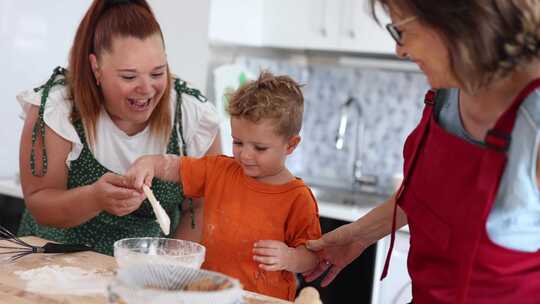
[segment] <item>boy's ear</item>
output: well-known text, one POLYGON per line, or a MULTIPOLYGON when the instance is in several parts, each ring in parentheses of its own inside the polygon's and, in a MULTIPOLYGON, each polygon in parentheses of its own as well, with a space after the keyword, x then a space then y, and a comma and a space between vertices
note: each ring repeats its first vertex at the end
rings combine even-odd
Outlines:
POLYGON ((298 135, 294 135, 288 140, 287 149, 287 154, 291 154, 296 148, 300 142, 301 141, 301 137, 298 135))

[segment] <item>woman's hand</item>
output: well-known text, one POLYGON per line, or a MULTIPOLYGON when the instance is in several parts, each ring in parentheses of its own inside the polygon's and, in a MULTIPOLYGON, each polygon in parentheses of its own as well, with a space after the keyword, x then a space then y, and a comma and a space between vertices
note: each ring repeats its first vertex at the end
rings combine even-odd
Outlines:
POLYGON ((316 268, 310 271, 303 273, 306 281, 310 282, 316 279, 329 268, 330 268, 320 285, 324 287, 331 283, 338 274, 344 268, 360 255, 368 247, 361 241, 356 241, 352 236, 353 226, 349 223, 323 235, 320 239, 307 242, 306 246, 309 250, 318 251, 321 259, 316 268))
POLYGON ((100 209, 116 216, 123 216, 131 213, 139 208, 145 197, 143 194, 134 189, 127 188, 127 182, 124 177, 113 173, 107 173, 91 186, 95 196, 95 200, 99 206, 100 209))
POLYGON ((280 241, 270 240, 262 240, 255 243, 253 251, 254 255, 253 260, 260 263, 259 267, 267 271, 271 271, 288 270, 294 268, 296 262, 295 259, 294 248, 289 247, 284 243, 280 241))
POLYGON ((136 189, 142 190, 143 183, 144 184, 150 187, 155 174, 155 164, 160 156, 149 156, 141 156, 134 162, 126 172, 125 176, 129 184, 136 189))

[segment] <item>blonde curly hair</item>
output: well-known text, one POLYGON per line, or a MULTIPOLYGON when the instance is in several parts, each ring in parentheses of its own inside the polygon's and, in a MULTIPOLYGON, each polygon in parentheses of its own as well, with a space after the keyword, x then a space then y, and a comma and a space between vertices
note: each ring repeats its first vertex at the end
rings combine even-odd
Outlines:
POLYGON ((264 119, 271 119, 276 121, 276 133, 287 138, 298 135, 301 129, 303 116, 304 100, 300 85, 290 77, 285 75, 275 76, 271 73, 267 71, 262 71, 257 80, 247 82, 234 92, 227 95, 229 103, 227 109, 227 111, 231 117, 246 119, 252 122, 257 123, 264 119))

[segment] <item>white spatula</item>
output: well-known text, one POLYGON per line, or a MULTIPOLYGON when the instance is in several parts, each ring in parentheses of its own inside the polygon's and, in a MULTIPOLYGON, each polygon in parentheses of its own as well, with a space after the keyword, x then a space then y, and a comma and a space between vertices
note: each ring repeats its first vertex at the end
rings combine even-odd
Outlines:
POLYGON ((157 218, 157 222, 158 222, 162 230, 165 235, 168 235, 170 231, 170 218, 155 197, 152 191, 148 186, 144 185, 143 186, 143 190, 150 203, 157 218))

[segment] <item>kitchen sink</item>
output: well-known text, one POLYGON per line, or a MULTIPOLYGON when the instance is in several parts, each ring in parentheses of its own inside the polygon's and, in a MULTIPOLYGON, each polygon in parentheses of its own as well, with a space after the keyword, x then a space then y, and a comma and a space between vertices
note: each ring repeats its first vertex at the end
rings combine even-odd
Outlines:
POLYGON ((330 187, 310 186, 311 189, 318 202, 334 204, 357 206, 370 207, 374 207, 382 203, 387 200, 388 196, 382 194, 366 192, 354 191, 349 190, 330 187))

